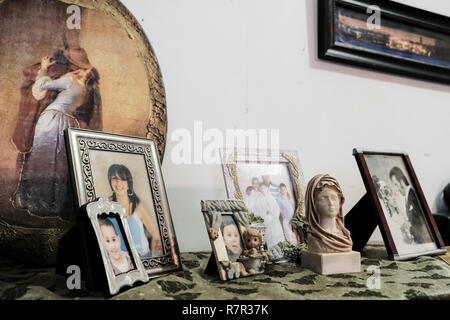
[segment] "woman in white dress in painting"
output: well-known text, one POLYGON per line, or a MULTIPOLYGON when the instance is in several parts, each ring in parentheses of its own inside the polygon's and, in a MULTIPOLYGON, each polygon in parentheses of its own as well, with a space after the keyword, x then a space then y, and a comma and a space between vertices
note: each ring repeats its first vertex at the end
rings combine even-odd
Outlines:
POLYGON ((62 210, 66 207, 72 207, 65 202, 71 201, 71 197, 66 196, 70 193, 67 172, 67 160, 64 139, 64 129, 71 127, 81 127, 74 114, 78 107, 84 104, 93 87, 98 88, 99 75, 96 69, 92 67, 88 69, 80 69, 65 74, 56 80, 52 80, 47 74, 48 68, 56 63, 47 56, 41 59, 41 66, 32 89, 33 98, 39 101, 44 98, 48 90, 54 90, 59 92, 56 98, 41 114, 36 124, 32 150, 25 165, 21 176, 22 180, 16 192, 15 198, 16 206, 29 209, 33 214, 45 216, 51 215, 68 218, 73 214, 68 210, 62 210))
POLYGON ((260 184, 259 191, 261 192, 260 196, 256 199, 255 203, 254 214, 263 218, 266 227, 265 234, 265 239, 267 243, 267 246, 269 249, 279 243, 285 240, 280 218, 280 208, 277 202, 273 196, 269 193, 266 185, 260 184))

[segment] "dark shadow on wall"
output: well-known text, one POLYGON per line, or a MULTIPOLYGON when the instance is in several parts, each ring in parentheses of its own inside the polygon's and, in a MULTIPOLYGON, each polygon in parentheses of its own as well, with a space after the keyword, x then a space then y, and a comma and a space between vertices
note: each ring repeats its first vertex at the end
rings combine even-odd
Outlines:
POLYGON ((439 213, 446 212, 450 212, 450 207, 447 206, 444 200, 443 196, 444 196, 443 192, 446 187, 450 185, 450 177, 444 181, 440 187, 440 191, 435 198, 436 210, 439 213))
POLYGON ((408 78, 391 74, 363 69, 355 66, 355 67, 348 66, 329 61, 319 60, 318 55, 318 1, 328 1, 326 0, 305 0, 305 4, 307 23, 307 29, 308 47, 310 67, 314 69, 318 69, 338 73, 386 82, 386 85, 390 83, 408 86, 415 88, 434 90, 444 92, 450 92, 450 86, 408 78))

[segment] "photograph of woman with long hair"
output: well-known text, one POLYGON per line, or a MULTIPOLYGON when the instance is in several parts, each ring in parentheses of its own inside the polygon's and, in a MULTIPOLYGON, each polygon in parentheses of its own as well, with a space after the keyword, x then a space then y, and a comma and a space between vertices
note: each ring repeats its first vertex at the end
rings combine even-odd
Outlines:
POLYGON ((158 256, 162 254, 161 238, 158 229, 149 212, 139 198, 133 188, 133 178, 131 172, 126 166, 119 164, 112 164, 108 170, 108 179, 112 192, 108 200, 120 203, 125 209, 131 234, 136 248, 141 258, 148 258, 158 256))

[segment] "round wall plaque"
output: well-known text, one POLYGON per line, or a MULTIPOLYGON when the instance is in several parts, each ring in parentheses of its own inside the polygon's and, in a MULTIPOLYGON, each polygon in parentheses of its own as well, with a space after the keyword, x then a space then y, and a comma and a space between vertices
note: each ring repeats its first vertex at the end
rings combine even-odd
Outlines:
POLYGON ((166 143, 167 127, 165 92, 157 59, 147 38, 139 24, 126 8, 117 0, 104 1, 100 0, 0 0, 0 94, 0 217, 0 253, 25 262, 48 264, 54 263, 59 239, 73 225, 75 204, 73 198, 63 132, 68 126, 150 138, 157 143, 159 154, 162 160, 166 143))

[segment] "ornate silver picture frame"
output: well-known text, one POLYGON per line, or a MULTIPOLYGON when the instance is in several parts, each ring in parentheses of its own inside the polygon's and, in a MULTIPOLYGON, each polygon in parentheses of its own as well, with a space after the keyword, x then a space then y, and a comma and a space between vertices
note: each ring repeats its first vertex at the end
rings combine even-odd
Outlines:
POLYGON ((302 229, 304 213, 304 179, 297 152, 290 150, 280 150, 275 152, 271 150, 249 149, 221 149, 222 166, 228 199, 244 201, 252 218, 264 219, 265 231, 265 238, 271 261, 283 262, 287 260, 282 248, 286 245, 294 246, 304 242, 305 235, 302 229))
POLYGON ((95 233, 101 254, 103 262, 110 294, 115 295, 123 288, 129 286, 133 286, 137 281, 148 282, 149 278, 133 243, 126 217, 125 209, 118 203, 108 201, 102 198, 97 201, 90 203, 86 206, 86 211, 95 233))
POLYGON ((150 278, 166 273, 181 270, 182 268, 177 240, 172 220, 159 160, 157 148, 155 142, 149 139, 119 135, 87 130, 70 128, 65 131, 65 135, 75 196, 80 207, 99 198, 121 203, 126 212, 125 216, 130 226, 130 232, 138 253, 147 273, 150 278))

